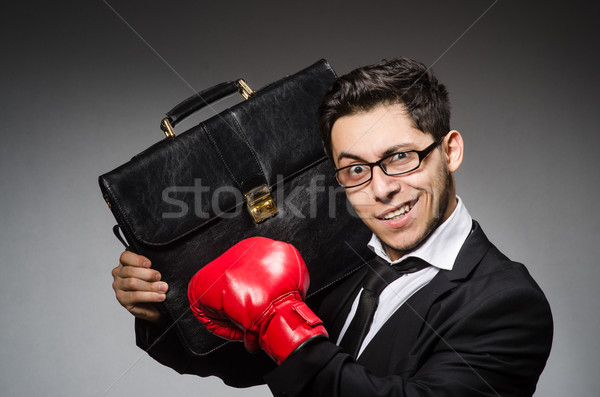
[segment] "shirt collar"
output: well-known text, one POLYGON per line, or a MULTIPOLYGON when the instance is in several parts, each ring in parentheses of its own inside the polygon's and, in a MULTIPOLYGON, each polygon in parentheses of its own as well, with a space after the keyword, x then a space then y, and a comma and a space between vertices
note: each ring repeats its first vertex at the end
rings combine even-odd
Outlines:
MULTIPOLYGON (((423 244, 408 255, 418 257, 428 262, 439 269, 447 270, 451 270, 461 248, 464 242, 471 232, 472 226, 472 219, 461 199, 457 196, 457 205, 453 212, 447 220, 438 227, 432 233, 423 244)), ((404 257, 392 262, 388 255, 384 246, 380 239, 374 233, 367 245, 374 253, 383 259, 391 263, 398 263, 405 259, 404 257)))

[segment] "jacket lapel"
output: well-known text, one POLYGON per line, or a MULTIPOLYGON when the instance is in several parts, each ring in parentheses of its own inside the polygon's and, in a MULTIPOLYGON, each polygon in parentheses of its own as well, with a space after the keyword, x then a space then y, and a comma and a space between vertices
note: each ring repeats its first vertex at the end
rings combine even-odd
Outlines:
POLYGON ((377 375, 389 374, 391 370, 395 370, 399 357, 405 357, 410 353, 423 327, 429 325, 425 319, 432 304, 455 287, 456 283, 443 276, 441 270, 431 281, 412 296, 391 316, 367 346, 357 361, 361 364, 366 366, 377 375), (389 356, 387 360, 382 358, 381 351, 382 346, 393 351, 393 355, 389 356))
POLYGON ((440 270, 437 275, 433 278, 429 284, 422 288, 424 294, 416 294, 407 301, 408 309, 414 312, 417 317, 424 320, 431 305, 441 297, 456 286, 462 281, 466 279, 480 262, 483 257, 488 250, 491 244, 476 221, 473 221, 472 231, 459 252, 451 271, 440 270))
POLYGON ((473 221, 472 231, 460 250, 452 270, 451 271, 441 272, 451 281, 458 281, 466 279, 480 262, 491 246, 490 242, 477 222, 473 221))
POLYGON ((368 367, 377 373, 388 373, 397 369, 386 367, 390 365, 395 366, 399 358, 407 356, 412 349, 424 326, 434 326, 426 321, 429 310, 434 303, 445 296, 453 289, 464 281, 477 266, 491 245, 477 222, 473 221, 472 231, 460 250, 452 270, 448 271, 442 270, 425 286, 411 297, 402 307, 395 312, 373 339, 359 358, 358 362, 368 367), (380 351, 382 345, 394 350, 393 359, 388 363, 382 362, 380 351))

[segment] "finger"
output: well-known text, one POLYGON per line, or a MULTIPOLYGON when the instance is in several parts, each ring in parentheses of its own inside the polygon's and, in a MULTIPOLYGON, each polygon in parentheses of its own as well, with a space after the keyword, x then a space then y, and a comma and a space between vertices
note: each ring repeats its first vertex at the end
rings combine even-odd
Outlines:
POLYGON ((120 265, 114 268, 112 273, 114 279, 120 278, 124 279, 131 278, 143 280, 149 282, 153 282, 161 280, 161 274, 156 270, 148 268, 130 266, 126 265, 120 265))
POLYGON ((149 268, 151 265, 151 261, 147 258, 141 255, 134 253, 130 251, 125 251, 120 255, 119 262, 125 266, 131 266, 149 268))
POLYGON ((132 291, 151 292, 166 293, 168 289, 168 284, 162 281, 156 282, 148 282, 138 278, 116 278, 113 283, 113 287, 115 291, 119 290, 124 291, 132 291))

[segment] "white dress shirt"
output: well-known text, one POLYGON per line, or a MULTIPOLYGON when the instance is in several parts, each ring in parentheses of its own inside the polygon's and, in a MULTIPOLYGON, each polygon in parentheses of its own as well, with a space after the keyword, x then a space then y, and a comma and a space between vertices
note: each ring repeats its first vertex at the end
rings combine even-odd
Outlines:
MULTIPOLYGON (((408 255, 392 262, 381 240, 374 233, 367 246, 376 254, 391 264, 402 262, 408 256, 421 258, 432 265, 417 272, 403 275, 389 285, 381 292, 378 305, 369 331, 365 337, 358 354, 359 356, 388 319, 415 293, 430 282, 440 270, 451 270, 461 248, 471 231, 472 225, 472 218, 463 204, 461 199, 457 197, 458 203, 456 208, 447 220, 436 229, 423 244, 408 255)), ((337 343, 339 345, 356 312, 359 300, 360 292, 354 301, 349 314, 338 338, 337 343)))

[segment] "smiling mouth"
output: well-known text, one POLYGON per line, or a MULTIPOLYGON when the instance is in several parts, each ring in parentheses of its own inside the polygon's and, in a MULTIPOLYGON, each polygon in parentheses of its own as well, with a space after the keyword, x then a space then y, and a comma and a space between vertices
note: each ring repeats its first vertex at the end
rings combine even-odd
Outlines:
POLYGON ((394 210, 390 211, 379 217, 378 218, 378 219, 385 220, 389 220, 398 219, 408 213, 414 206, 418 200, 415 200, 405 203, 398 207, 394 210))

